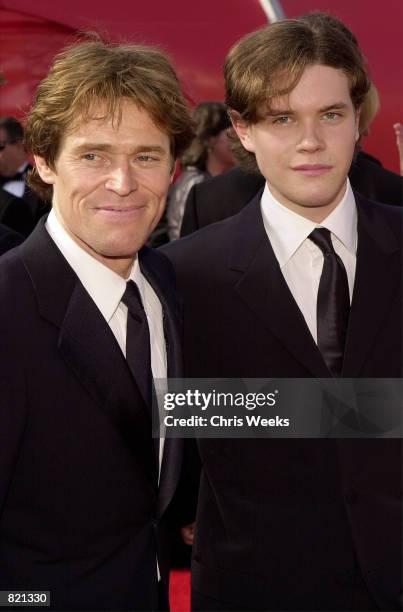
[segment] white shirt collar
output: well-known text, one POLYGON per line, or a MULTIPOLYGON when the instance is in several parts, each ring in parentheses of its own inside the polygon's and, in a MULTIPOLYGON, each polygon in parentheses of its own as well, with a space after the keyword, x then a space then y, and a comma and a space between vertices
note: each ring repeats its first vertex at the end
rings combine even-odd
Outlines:
POLYGON ((16 173, 22 173, 27 169, 29 165, 27 161, 26 161, 17 169, 16 173))
POLYGON ((280 266, 285 266, 290 259, 313 230, 317 227, 326 227, 352 254, 356 254, 357 242, 357 214, 355 201, 349 180, 347 179, 346 191, 338 206, 319 224, 303 217, 287 208, 275 199, 266 183, 261 201, 261 209, 265 228, 280 266))
MULTIPOLYGON (((53 210, 52 209, 46 222, 46 228, 49 234, 97 306, 108 323, 118 307, 126 287, 126 280, 97 260, 78 245, 64 229, 53 210)), ((141 295, 143 295, 143 279, 136 255, 128 280, 134 280, 138 286, 141 295)))

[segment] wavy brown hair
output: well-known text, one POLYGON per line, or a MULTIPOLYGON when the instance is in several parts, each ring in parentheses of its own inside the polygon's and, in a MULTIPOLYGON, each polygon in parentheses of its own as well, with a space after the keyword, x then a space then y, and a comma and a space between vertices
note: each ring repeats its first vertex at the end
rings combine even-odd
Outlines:
MULTIPOLYGON (((188 105, 183 95, 175 72, 167 56, 156 47, 133 44, 119 44, 103 42, 99 36, 85 35, 83 40, 78 41, 64 49, 56 56, 47 76, 39 84, 32 107, 27 116, 25 143, 29 151, 44 158, 49 166, 54 169, 63 136, 81 123, 94 118, 101 120, 111 118, 119 123, 121 110, 120 105, 122 98, 129 98, 148 113, 158 127, 170 136, 172 157, 177 158, 188 145, 193 135, 188 105)), ((34 168, 29 180, 31 186, 46 200, 51 201, 53 188, 42 181, 34 168)))
MULTIPOLYGON (((293 19, 282 20, 259 29, 245 36, 230 49, 224 64, 224 74, 226 89, 226 101, 231 117, 251 123, 259 122, 259 110, 264 103, 270 104, 270 100, 278 96, 289 94, 298 83, 306 67, 319 64, 343 70, 348 79, 351 98, 355 108, 360 108, 371 85, 357 40, 350 30, 338 19, 326 13, 312 12, 293 19)), ((232 145, 239 164, 249 171, 259 172, 254 154, 245 150, 232 129, 232 145)))
POLYGON ((210 138, 219 135, 221 131, 228 129, 231 125, 225 104, 219 101, 205 101, 198 104, 193 110, 192 115, 194 131, 194 138, 187 149, 183 153, 181 157, 181 163, 183 167, 190 166, 194 166, 203 171, 206 171, 206 165, 210 144, 210 138))

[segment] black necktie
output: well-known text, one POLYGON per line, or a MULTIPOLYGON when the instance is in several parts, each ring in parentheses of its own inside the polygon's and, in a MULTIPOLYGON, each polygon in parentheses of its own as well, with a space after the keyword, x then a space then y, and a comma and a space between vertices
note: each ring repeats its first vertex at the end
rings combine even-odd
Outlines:
POLYGON ((308 236, 322 251, 324 258, 323 267, 318 290, 317 305, 317 339, 318 347, 332 375, 336 377, 341 375, 345 342, 350 306, 348 281, 346 272, 343 262, 334 250, 331 238, 330 231, 324 228, 317 228, 308 236))
POLYGON ((23 180, 25 176, 25 172, 17 172, 17 173, 11 176, 0 176, 0 186, 2 186, 7 183, 13 181, 23 180))
POLYGON ((126 359, 130 369, 137 383, 151 415, 152 387, 150 338, 149 329, 146 315, 138 288, 134 281, 130 280, 126 284, 126 289, 121 301, 128 307, 126 345, 126 359))

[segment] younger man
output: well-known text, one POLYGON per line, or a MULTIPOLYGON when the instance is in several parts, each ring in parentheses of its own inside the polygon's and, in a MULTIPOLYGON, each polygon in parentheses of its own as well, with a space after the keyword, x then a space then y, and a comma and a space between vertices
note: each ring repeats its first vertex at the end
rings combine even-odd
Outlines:
MULTIPOLYGON (((249 34, 232 47, 225 61, 226 101, 239 140, 238 157, 246 166, 257 164, 266 181, 264 189, 240 214, 171 245, 165 252, 174 263, 185 304, 185 355, 187 377, 278 378, 332 377, 397 378, 402 376, 402 294, 401 209, 374 204, 353 193, 347 177, 358 135, 360 106, 370 84, 356 40, 342 23, 326 14, 314 13, 295 19, 281 21, 249 34)), ((396 610, 401 608, 401 440, 271 439, 199 440, 202 471, 193 558, 192 595, 193 610, 396 610)))

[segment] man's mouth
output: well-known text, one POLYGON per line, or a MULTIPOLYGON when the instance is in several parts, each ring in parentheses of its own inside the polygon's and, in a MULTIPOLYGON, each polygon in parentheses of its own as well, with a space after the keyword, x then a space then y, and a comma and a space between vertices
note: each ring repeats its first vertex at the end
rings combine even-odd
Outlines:
POLYGON ((134 205, 107 205, 99 206, 95 207, 96 212, 109 217, 122 218, 134 216, 140 214, 145 210, 146 206, 145 204, 138 204, 134 205))
POLYGON ((318 176, 324 174, 328 172, 332 169, 332 166, 323 164, 302 164, 297 166, 292 167, 293 170, 301 174, 309 176, 318 176))

